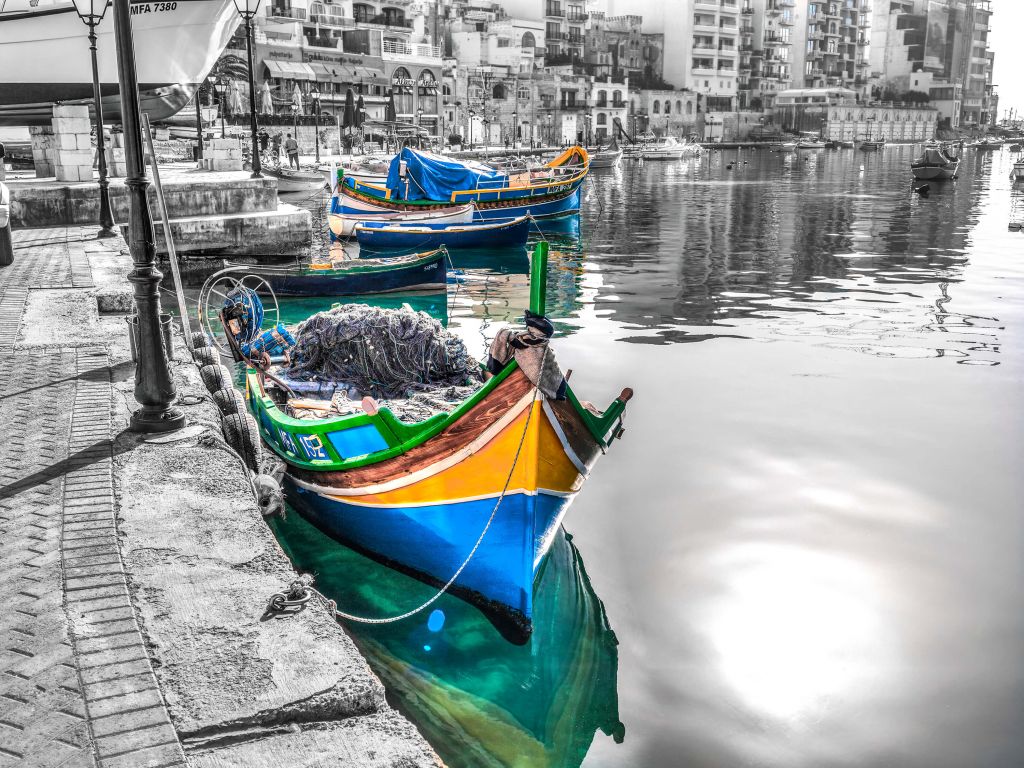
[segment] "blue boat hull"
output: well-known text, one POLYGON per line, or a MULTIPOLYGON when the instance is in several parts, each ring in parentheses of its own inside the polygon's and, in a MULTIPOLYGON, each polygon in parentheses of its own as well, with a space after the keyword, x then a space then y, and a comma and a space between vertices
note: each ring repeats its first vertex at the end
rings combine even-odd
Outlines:
MULTIPOLYGON (((332 538, 390 566, 438 587, 448 582, 469 555, 496 504, 496 498, 477 499, 434 505, 403 507, 384 507, 353 504, 291 485, 289 497, 304 516, 332 538)), ((519 492, 507 494, 479 548, 449 591, 480 608, 510 641, 522 643, 528 638, 532 622, 534 563, 541 564, 544 553, 572 498, 540 492, 534 495, 519 492)))
POLYGON ((283 296, 326 296, 364 295, 443 286, 447 283, 446 261, 442 256, 425 264, 420 263, 372 273, 328 274, 322 275, 296 272, 295 274, 259 273, 270 285, 276 294, 283 296))
POLYGON ((530 224, 529 218, 506 226, 473 230, 456 231, 468 225, 452 225, 452 230, 441 228, 431 231, 401 232, 399 227, 391 229, 357 228, 356 233, 359 246, 369 251, 421 251, 435 249, 445 246, 448 250, 471 248, 526 247, 530 224))

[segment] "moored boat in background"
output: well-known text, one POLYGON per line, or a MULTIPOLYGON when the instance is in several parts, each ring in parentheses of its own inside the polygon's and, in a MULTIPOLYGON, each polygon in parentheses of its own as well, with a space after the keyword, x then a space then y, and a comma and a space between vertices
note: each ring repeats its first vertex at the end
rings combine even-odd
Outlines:
POLYGON ((449 249, 525 247, 529 234, 531 216, 521 216, 466 223, 441 223, 417 221, 401 222, 386 222, 366 221, 355 224, 354 233, 361 248, 371 251, 403 251, 445 247, 449 249))
POLYGON ((332 238, 347 237, 352 235, 355 227, 359 222, 372 221, 438 223, 468 223, 474 220, 475 207, 472 203, 431 210, 413 211, 395 211, 377 208, 363 209, 357 206, 342 205, 340 211, 328 213, 328 224, 332 238))
POLYGON ((951 145, 934 142, 925 145, 922 155, 911 163, 911 170, 915 178, 922 180, 946 180, 955 178, 961 158, 952 154, 951 145))
POLYGON ((301 169, 292 169, 281 166, 263 166, 262 173, 266 176, 277 179, 277 188, 279 193, 294 193, 313 192, 320 189, 326 189, 325 179, 322 171, 318 169, 307 170, 301 169))

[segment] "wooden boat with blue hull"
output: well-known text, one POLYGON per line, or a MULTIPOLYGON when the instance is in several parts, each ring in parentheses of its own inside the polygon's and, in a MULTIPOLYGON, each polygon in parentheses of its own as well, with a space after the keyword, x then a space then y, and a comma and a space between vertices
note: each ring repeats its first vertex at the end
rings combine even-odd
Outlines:
POLYGON ((443 248, 425 252, 383 259, 351 259, 320 264, 236 265, 239 270, 262 277, 276 294, 283 296, 318 296, 329 297, 373 294, 434 289, 445 286, 447 281, 447 257, 443 248))
POLYGON ((526 247, 531 219, 528 215, 515 218, 504 218, 466 224, 455 224, 424 222, 361 222, 355 226, 354 233, 361 248, 370 251, 402 251, 444 247, 450 250, 470 248, 526 247))
MULTIPOLYGON (((284 411, 288 395, 252 368, 246 374, 246 398, 264 440, 287 464, 290 483, 298 504, 321 529, 337 540, 434 585, 453 583, 449 591, 479 606, 508 640, 525 643, 532 629, 534 579, 571 501, 581 488, 596 459, 621 432, 621 418, 632 392, 626 389, 603 413, 581 403, 567 384, 561 400, 544 396, 513 359, 451 413, 441 413, 419 423, 400 422, 388 409, 364 406, 362 413, 323 419, 294 419, 284 411)), ((541 243, 534 255, 531 308, 544 310, 543 275, 546 269, 546 244, 541 243)))
POLYGON ((564 215, 579 212, 580 190, 590 168, 589 154, 582 148, 575 145, 541 168, 517 173, 503 173, 481 164, 462 163, 446 158, 438 158, 406 149, 392 161, 392 168, 386 185, 366 183, 344 176, 332 202, 332 213, 348 213, 372 210, 425 211, 472 202, 477 206, 476 219, 500 218, 530 214, 535 218, 564 215), (397 176, 404 163, 405 176, 397 176))

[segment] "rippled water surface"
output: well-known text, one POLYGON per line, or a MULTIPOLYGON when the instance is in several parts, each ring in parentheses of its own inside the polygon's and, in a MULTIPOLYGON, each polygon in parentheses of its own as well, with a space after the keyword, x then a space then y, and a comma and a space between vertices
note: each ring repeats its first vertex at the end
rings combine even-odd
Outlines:
MULTIPOLYGON (((1024 235, 1006 230, 1011 210, 1022 210, 1009 185, 1010 153, 967 154, 958 182, 932 184, 928 198, 912 194, 908 168, 914 149, 893 147, 881 152, 719 152, 693 162, 634 164, 592 174, 579 226, 554 234, 548 308, 560 331, 555 350, 581 396, 605 405, 627 384, 635 389, 623 438, 603 458, 566 518, 565 529, 538 579, 536 636, 527 647, 508 646, 472 607, 446 596, 431 613, 397 625, 348 627, 401 706, 452 766, 1004 766, 1024 764, 1024 577, 1022 372, 1024 235)), ((401 612, 429 597, 434 590, 344 550, 294 514, 276 528, 286 548, 346 610, 378 615, 401 612)), ((528 300, 527 259, 456 257, 460 278, 448 288, 447 321, 480 354, 499 325, 516 320, 528 300)), ((316 307, 292 304, 293 320, 316 307)))

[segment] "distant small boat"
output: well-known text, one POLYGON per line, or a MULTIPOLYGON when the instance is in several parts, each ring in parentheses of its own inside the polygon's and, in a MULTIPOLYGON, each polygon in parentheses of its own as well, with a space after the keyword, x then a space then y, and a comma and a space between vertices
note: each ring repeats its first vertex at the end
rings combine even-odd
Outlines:
POLYGON ((447 266, 445 250, 436 250, 404 256, 375 259, 353 259, 320 263, 269 265, 245 265, 229 263, 228 266, 262 277, 279 296, 319 296, 326 297, 373 294, 432 289, 445 286, 447 281, 447 266))
POLYGON ((1009 150, 1012 152, 1022 152, 1022 145, 1015 143, 1009 145, 1009 150))
POLYGON ((659 138, 653 142, 645 146, 641 151, 641 157, 646 160, 679 160, 687 151, 687 144, 671 136, 667 136, 659 138))
POLYGON ((925 146, 923 154, 911 163, 911 169, 915 178, 922 180, 947 180, 955 177, 959 166, 960 158, 953 155, 948 151, 948 146, 937 143, 930 143, 925 146))
POLYGON ((794 151, 798 148, 798 143, 793 141, 788 142, 782 142, 776 145, 776 151, 783 152, 789 152, 794 151))
POLYGON ((623 150, 618 145, 614 138, 611 143, 604 149, 591 153, 591 168, 604 168, 617 166, 623 154, 623 150))
POLYGON ((860 141, 859 145, 859 149, 863 151, 875 151, 883 149, 885 145, 884 139, 865 139, 860 141))
POLYGON ((1015 183, 1024 183, 1024 160, 1019 160, 1014 163, 1013 169, 1012 167, 1009 177, 1015 183))
POLYGON ((361 222, 355 226, 354 232, 361 247, 369 251, 415 250, 444 247, 451 249, 526 246, 531 216, 521 216, 461 224, 410 222, 361 222))
POLYGON ((815 133, 810 135, 804 135, 797 143, 797 149, 824 149, 826 146, 826 142, 818 137, 815 133))
POLYGON ((341 212, 328 214, 328 226, 333 237, 347 237, 353 235, 355 226, 360 222, 371 221, 435 223, 469 223, 473 221, 475 209, 473 203, 445 208, 415 211, 383 211, 379 209, 361 210, 344 206, 341 212))
POLYGON ((323 174, 320 170, 294 170, 281 167, 267 166, 262 168, 263 175, 277 179, 278 193, 312 192, 327 186, 323 174))

